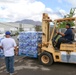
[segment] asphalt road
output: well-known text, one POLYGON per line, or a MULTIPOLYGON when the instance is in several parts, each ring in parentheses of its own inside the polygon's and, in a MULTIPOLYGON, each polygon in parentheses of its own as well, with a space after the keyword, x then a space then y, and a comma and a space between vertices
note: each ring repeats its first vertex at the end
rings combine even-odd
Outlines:
MULTIPOLYGON (((74 64, 70 64, 58 63, 54 63, 52 66, 46 67, 42 65, 40 65, 38 59, 29 58, 25 57, 25 58, 16 63, 15 64, 15 71, 18 73, 15 75, 76 75, 76 65, 74 64)), ((0 75, 6 75, 6 74, 5 70, 7 69, 2 69, 4 70, 0 70, 0 75)))
MULTIPOLYGON (((69 64, 59 63, 55 63, 51 66, 46 67, 42 65, 41 66, 38 60, 39 59, 28 58, 26 57, 22 59, 15 63, 15 71, 18 73, 15 75, 76 75, 76 64, 69 64)), ((4 67, 4 58, 0 58, 0 68, 4 67)), ((6 75, 6 71, 5 73, 6 69, 4 68, 0 70, 0 75, 6 75)), ((22 57, 17 56, 16 55, 15 60, 17 60, 22 57)), ((17 41, 15 42, 19 42, 16 40, 16 36, 12 37, 17 41)))

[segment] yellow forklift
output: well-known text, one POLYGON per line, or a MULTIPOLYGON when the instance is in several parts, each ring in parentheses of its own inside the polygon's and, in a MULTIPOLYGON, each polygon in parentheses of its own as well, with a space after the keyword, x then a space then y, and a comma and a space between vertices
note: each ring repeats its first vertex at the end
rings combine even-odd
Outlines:
POLYGON ((76 25, 76 18, 69 18, 61 19, 57 19, 53 21, 51 20, 47 13, 43 13, 42 24, 42 33, 43 31, 42 40, 42 44, 38 46, 41 46, 41 50, 39 54, 39 62, 43 65, 47 65, 45 66, 51 65, 54 63, 52 62, 57 62, 72 63, 76 63, 76 42, 73 41, 72 43, 62 43, 60 46, 60 50, 56 50, 54 46, 55 42, 55 39, 53 40, 55 34, 56 26, 60 23, 64 21, 66 22, 69 21, 74 21, 76 25), (54 23, 54 26, 51 34, 50 30, 50 22, 54 23))

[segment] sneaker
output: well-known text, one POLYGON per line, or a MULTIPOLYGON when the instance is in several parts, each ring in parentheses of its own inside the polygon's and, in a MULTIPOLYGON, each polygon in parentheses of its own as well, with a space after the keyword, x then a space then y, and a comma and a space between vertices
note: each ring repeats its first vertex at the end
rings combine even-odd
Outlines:
POLYGON ((9 74, 8 70, 7 72, 6 70, 6 74, 9 74))
POLYGON ((14 75, 18 74, 17 73, 16 70, 13 74, 14 75))
POLYGON ((11 75, 16 75, 18 73, 16 72, 12 73, 9 74, 11 75))
POLYGON ((10 75, 13 75, 13 73, 10 73, 10 75))
POLYGON ((60 50, 56 47, 55 48, 56 50, 60 50))
POLYGON ((60 51, 56 46, 55 51, 60 51))

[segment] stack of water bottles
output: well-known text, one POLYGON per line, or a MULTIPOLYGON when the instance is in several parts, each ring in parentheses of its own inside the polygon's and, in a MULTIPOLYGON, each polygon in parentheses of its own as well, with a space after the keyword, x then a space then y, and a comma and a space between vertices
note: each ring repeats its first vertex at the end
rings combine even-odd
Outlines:
MULTIPOLYGON (((0 57, 3 57, 4 55, 4 53, 2 49, 0 47, 0 57)), ((0 38, 0 42, 1 44, 1 40, 4 38, 0 38)))
POLYGON ((37 58, 38 54, 38 44, 42 42, 42 32, 30 31, 28 32, 21 32, 19 36, 19 55, 24 55, 25 56, 37 58))

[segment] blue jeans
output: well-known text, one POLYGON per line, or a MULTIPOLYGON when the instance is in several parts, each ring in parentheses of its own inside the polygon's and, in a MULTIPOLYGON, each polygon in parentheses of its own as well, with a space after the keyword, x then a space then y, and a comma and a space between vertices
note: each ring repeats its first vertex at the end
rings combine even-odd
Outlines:
POLYGON ((5 57, 6 68, 9 73, 14 73, 14 56, 10 57, 5 57))

